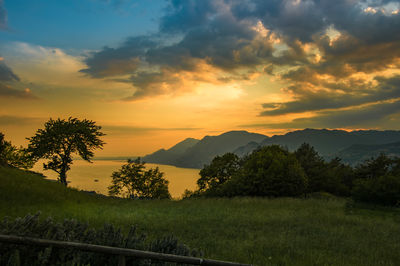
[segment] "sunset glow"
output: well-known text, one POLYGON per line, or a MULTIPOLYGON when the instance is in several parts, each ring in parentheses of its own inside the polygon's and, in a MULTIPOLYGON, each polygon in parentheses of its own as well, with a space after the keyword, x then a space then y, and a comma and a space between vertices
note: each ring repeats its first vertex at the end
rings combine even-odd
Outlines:
POLYGON ((16 145, 26 145, 26 140, 50 118, 78 117, 96 121, 106 133, 104 150, 97 152, 97 156, 144 155, 163 147, 167 148, 188 137, 199 138, 232 130, 245 130, 268 135, 281 134, 291 130, 307 128, 374 129, 400 129, 400 18, 398 1, 222 1, 209 0, 194 1, 64 0, 50 1, 0 0, 0 131, 16 145))

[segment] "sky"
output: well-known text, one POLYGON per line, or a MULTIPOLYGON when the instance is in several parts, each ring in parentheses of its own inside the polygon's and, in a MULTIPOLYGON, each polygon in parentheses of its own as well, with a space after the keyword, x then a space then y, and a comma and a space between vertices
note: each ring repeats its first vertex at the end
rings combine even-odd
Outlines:
POLYGON ((74 117, 94 120, 106 134, 104 149, 96 154, 102 156, 144 155, 160 148, 167 148, 188 137, 200 138, 233 130, 244 130, 270 135, 306 128, 400 130, 400 1, 378 0, 193 0, 56 0, 0 0, 0 131, 15 145, 26 145, 29 137, 49 119, 74 117))

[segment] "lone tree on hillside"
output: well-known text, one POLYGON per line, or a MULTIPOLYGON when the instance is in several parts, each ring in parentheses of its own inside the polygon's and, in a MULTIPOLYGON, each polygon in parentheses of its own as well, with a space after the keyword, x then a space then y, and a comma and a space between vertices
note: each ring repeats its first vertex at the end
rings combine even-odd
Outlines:
POLYGON ((43 158, 49 160, 48 162, 43 164, 44 170, 53 170, 59 174, 59 181, 66 186, 67 184, 67 180, 66 172, 69 170, 72 163, 72 155, 77 154, 83 159, 89 162, 94 155, 94 150, 100 148, 101 150, 105 143, 99 137, 106 135, 100 131, 101 127, 96 125, 94 121, 86 120, 78 120, 80 119, 70 117, 67 120, 63 119, 59 119, 55 120, 51 119, 44 124, 45 129, 38 129, 36 133, 33 137, 27 138, 30 142, 27 149, 31 154, 32 158, 36 160, 43 158))
POLYGON ((110 195, 119 195, 124 196, 127 198, 138 198, 165 199, 171 198, 168 188, 169 181, 164 178, 164 173, 160 172, 158 167, 147 170, 145 170, 145 164, 139 157, 135 160, 128 159, 127 164, 123 165, 120 170, 113 172, 112 177, 112 184, 108 187, 110 195))

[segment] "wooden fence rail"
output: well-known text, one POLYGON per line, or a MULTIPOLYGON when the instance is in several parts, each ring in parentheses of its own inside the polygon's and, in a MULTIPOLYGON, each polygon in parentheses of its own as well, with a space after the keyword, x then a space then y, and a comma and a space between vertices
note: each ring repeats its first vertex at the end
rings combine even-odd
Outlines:
POLYGON ((169 254, 158 253, 154 252, 122 248, 89 244, 84 243, 48 240, 35 238, 15 236, 11 235, 0 235, 0 242, 6 243, 39 246, 45 246, 43 247, 51 246, 59 248, 72 248, 85 251, 110 254, 119 256, 119 266, 125 266, 125 257, 132 257, 146 259, 151 259, 169 262, 182 263, 194 265, 224 266, 252 266, 249 264, 244 264, 229 262, 207 259, 169 254))

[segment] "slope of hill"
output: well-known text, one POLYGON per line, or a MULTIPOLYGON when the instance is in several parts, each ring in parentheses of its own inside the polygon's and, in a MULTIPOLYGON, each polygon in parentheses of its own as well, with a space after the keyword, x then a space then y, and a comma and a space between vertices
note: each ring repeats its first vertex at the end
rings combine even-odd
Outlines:
POLYGON ((15 169, 0 167, 0 221, 7 215, 9 220, 41 211, 41 219, 51 216, 58 222, 62 223, 65 218, 89 223, 89 227, 102 228, 105 223, 114 225, 127 233, 134 224, 139 233, 145 232, 150 240, 173 235, 190 247, 196 247, 204 252, 204 257, 215 259, 260 265, 315 265, 317 260, 319 265, 398 265, 400 260, 400 245, 399 208, 379 208, 370 205, 365 209, 360 209, 354 204, 347 204, 346 199, 334 198, 327 199, 265 198, 201 198, 178 201, 162 200, 130 200, 102 197, 78 191, 44 179, 40 176, 15 169))
POLYGON ((143 159, 146 162, 163 164, 167 164, 174 165, 174 164, 179 157, 188 149, 192 147, 198 143, 200 141, 197 139, 192 138, 188 138, 178 143, 169 149, 168 150, 162 149, 159 150, 151 154, 144 156, 143 159))
POLYGON ((187 150, 182 156, 178 158, 176 162, 176 166, 183 167, 198 168, 202 168, 206 164, 210 162, 215 156, 234 151, 237 148, 246 144, 250 142, 261 142, 267 136, 255 133, 250 133, 246 131, 230 131, 217 136, 207 136, 205 137, 195 145, 187 150))
POLYGON ((378 145, 372 145, 356 144, 349 147, 338 152, 335 156, 342 158, 346 162, 354 165, 372 157, 377 157, 380 153, 384 153, 389 156, 396 156, 400 157, 400 142, 391 143, 378 145))
POLYGON ((204 164, 209 163, 215 156, 234 151, 234 150, 251 142, 260 142, 266 138, 267 136, 255 133, 250 133, 246 131, 230 131, 217 136, 206 136, 195 144, 195 141, 190 142, 191 146, 183 146, 178 149, 174 149, 174 152, 170 152, 174 147, 168 150, 160 150, 150 155, 144 156, 144 161, 152 163, 171 164, 179 167, 194 168, 202 168, 204 164))

